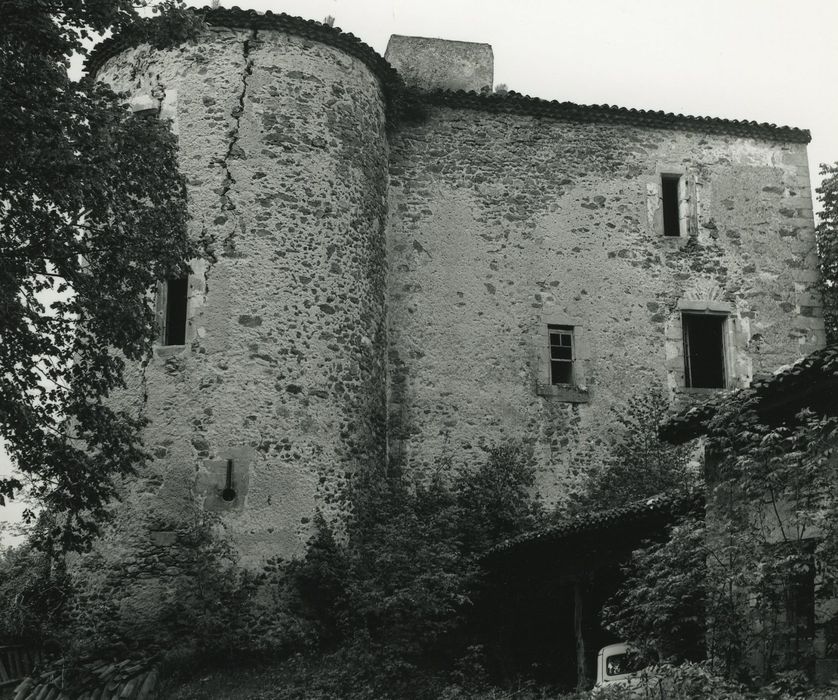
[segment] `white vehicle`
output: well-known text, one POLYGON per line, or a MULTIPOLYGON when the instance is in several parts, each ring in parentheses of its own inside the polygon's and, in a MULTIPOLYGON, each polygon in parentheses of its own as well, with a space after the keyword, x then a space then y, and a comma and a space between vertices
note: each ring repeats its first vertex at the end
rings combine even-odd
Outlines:
POLYGON ((617 684, 629 686, 633 685, 632 681, 637 680, 642 667, 637 665, 631 655, 629 646, 625 643, 617 643, 602 648, 598 653, 596 681, 595 688, 612 684, 617 684))
POLYGON ((625 643, 617 643, 602 648, 598 653, 596 683, 591 693, 591 698, 596 700, 617 697, 624 698, 629 697, 647 700, 662 700, 667 697, 666 683, 655 676, 653 669, 645 670, 646 666, 632 651, 631 647, 625 643))

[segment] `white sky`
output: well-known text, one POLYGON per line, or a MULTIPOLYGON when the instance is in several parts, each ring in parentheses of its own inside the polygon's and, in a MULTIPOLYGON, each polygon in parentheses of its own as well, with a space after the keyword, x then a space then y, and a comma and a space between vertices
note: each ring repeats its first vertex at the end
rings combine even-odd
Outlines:
MULTIPOLYGON (((751 120, 811 129, 813 138, 808 150, 814 184, 819 163, 838 161, 838 1, 832 0, 697 0, 691 3, 665 0, 297 0, 237 0, 240 8, 281 12, 321 21, 328 15, 336 17, 335 26, 354 34, 383 55, 391 33, 490 43, 494 49, 495 83, 506 83, 510 89, 536 97, 588 104, 607 104, 696 115, 751 120)), ((233 6, 232 0, 221 0, 224 7, 233 6)))
MULTIPOLYGON (((379 0, 237 0, 240 8, 281 12, 321 21, 328 15, 336 17, 335 26, 353 33, 383 55, 391 33, 490 43, 494 49, 495 83, 506 83, 510 89, 536 97, 588 104, 607 104, 696 115, 760 121, 810 129, 813 138, 808 150, 813 186, 818 183, 818 163, 838 161, 838 0, 696 0, 690 3, 670 0, 379 0)), ((0 507, 0 520, 19 518, 23 505, 0 507)), ((0 476, 9 470, 8 459, 0 447, 0 476)), ((222 6, 231 7, 231 0, 222 0, 222 6)))

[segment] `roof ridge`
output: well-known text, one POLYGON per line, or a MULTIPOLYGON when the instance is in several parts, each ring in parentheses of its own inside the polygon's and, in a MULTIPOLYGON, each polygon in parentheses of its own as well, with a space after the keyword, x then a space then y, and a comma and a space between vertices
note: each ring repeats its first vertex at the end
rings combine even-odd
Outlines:
MULTIPOLYGON (((406 110, 416 99, 429 104, 486 111, 539 116, 581 122, 602 122, 686 131, 696 131, 804 143, 811 142, 809 130, 761 122, 679 114, 657 110, 647 110, 609 105, 587 105, 528 96, 512 91, 502 94, 482 94, 474 92, 441 90, 424 92, 408 89, 397 71, 371 47, 353 34, 323 23, 286 14, 242 9, 237 6, 230 8, 205 7, 194 10, 209 26, 248 29, 275 29, 330 45, 362 60, 379 79, 388 105, 388 117, 395 118, 406 110)), ((141 37, 135 32, 125 31, 101 41, 89 55, 85 64, 89 75, 95 74, 107 60, 140 43, 141 37)))
MULTIPOLYGON (((250 9, 246 10, 235 6, 231 8, 214 8, 206 6, 194 9, 210 27, 225 27, 237 29, 274 29, 301 37, 315 40, 330 45, 361 60, 379 79, 389 107, 394 107, 400 100, 405 88, 401 77, 393 67, 371 47, 353 34, 327 24, 283 13, 274 13, 269 10, 263 13, 250 9)), ((125 31, 105 39, 94 47, 84 63, 89 76, 99 71, 106 61, 124 51, 141 43, 142 36, 135 32, 125 31)))
POLYGON ((778 125, 772 123, 730 119, 716 117, 688 115, 660 110, 648 110, 604 104, 585 105, 568 101, 548 100, 511 91, 503 94, 483 94, 474 92, 437 90, 418 94, 420 98, 432 104, 499 112, 507 112, 588 121, 607 121, 680 130, 695 130, 712 133, 771 138, 783 137, 784 141, 807 143, 811 141, 811 132, 807 129, 778 125))

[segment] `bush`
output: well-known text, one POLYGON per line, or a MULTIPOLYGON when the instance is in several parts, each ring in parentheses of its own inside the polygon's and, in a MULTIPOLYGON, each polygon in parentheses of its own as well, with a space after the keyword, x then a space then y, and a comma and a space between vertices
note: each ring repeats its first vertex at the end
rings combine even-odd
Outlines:
POLYGON ((464 625, 480 581, 479 555, 501 540, 536 525, 543 511, 530 495, 535 473, 525 450, 514 444, 491 449, 485 461, 474 471, 464 471, 447 482, 441 470, 424 482, 410 479, 400 472, 362 472, 350 489, 352 513, 347 530, 347 547, 339 547, 324 518, 317 518, 317 530, 304 559, 287 568, 302 606, 299 613, 315 626, 320 650, 330 655, 320 663, 329 670, 319 676, 318 687, 340 698, 439 697, 452 672, 468 685, 479 685, 484 675, 473 670, 480 665, 480 651, 469 647, 464 625), (459 657, 465 657, 456 669, 451 662, 459 657))
POLYGON ((701 487, 700 471, 693 457, 693 448, 688 445, 672 445, 659 440, 658 425, 670 414, 669 400, 660 388, 655 387, 647 391, 633 396, 624 404, 612 407, 611 411, 616 429, 609 437, 611 441, 605 463, 600 469, 590 474, 580 493, 575 494, 570 504, 571 512, 577 513, 589 510, 613 508, 664 493, 682 493, 701 487))
MULTIPOLYGON (((422 482, 397 471, 370 470, 357 475, 348 492, 351 514, 346 523, 346 540, 340 543, 323 514, 315 515, 315 531, 303 560, 269 562, 261 573, 243 571, 230 545, 217 535, 216 516, 196 510, 176 530, 176 547, 156 548, 136 541, 129 552, 93 551, 80 558, 72 573, 78 585, 69 601, 63 649, 65 664, 82 666, 81 660, 141 656, 146 660, 162 658, 169 673, 194 670, 231 659, 284 658, 288 681, 282 683, 282 697, 331 698, 437 698, 450 691, 464 697, 488 688, 482 647, 471 645, 466 621, 482 581, 478 559, 488 547, 538 524, 543 515, 541 505, 530 496, 535 471, 526 451, 513 444, 490 450, 482 464, 456 474, 444 468, 422 482)), ((18 570, 36 571, 22 559, 18 570)))
POLYGON ((616 594, 603 606, 602 615, 606 628, 620 639, 631 640, 646 658, 657 656, 664 658, 698 660, 704 657, 706 562, 707 553, 703 514, 689 516, 670 529, 666 542, 653 544, 634 552, 627 568, 628 576, 616 594))
POLYGON ((20 643, 37 647, 52 646, 61 633, 65 620, 65 611, 67 599, 70 592, 69 580, 63 567, 57 564, 45 553, 27 543, 4 550, 0 556, 0 608, 4 612, 0 617, 0 643, 20 643))

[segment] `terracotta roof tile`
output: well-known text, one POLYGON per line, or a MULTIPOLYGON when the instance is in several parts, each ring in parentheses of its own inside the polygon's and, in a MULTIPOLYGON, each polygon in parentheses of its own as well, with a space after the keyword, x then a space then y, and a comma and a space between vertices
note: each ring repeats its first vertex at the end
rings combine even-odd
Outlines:
POLYGON ((661 494, 625 505, 620 507, 583 514, 559 523, 534 530, 504 541, 487 551, 486 557, 490 557, 513 549, 523 544, 551 541, 558 541, 584 533, 592 532, 617 525, 627 525, 650 516, 687 513, 704 507, 704 493, 690 494, 661 494))
POLYGON ((570 102, 549 101, 512 92, 501 95, 479 95, 475 93, 438 91, 421 96, 423 100, 433 104, 478 110, 540 116, 578 122, 589 122, 623 124, 645 127, 684 131, 696 131, 704 133, 715 133, 782 141, 807 143, 812 139, 809 130, 752 121, 734 120, 711 117, 685 115, 668 112, 633 109, 610 105, 583 105, 570 102))

